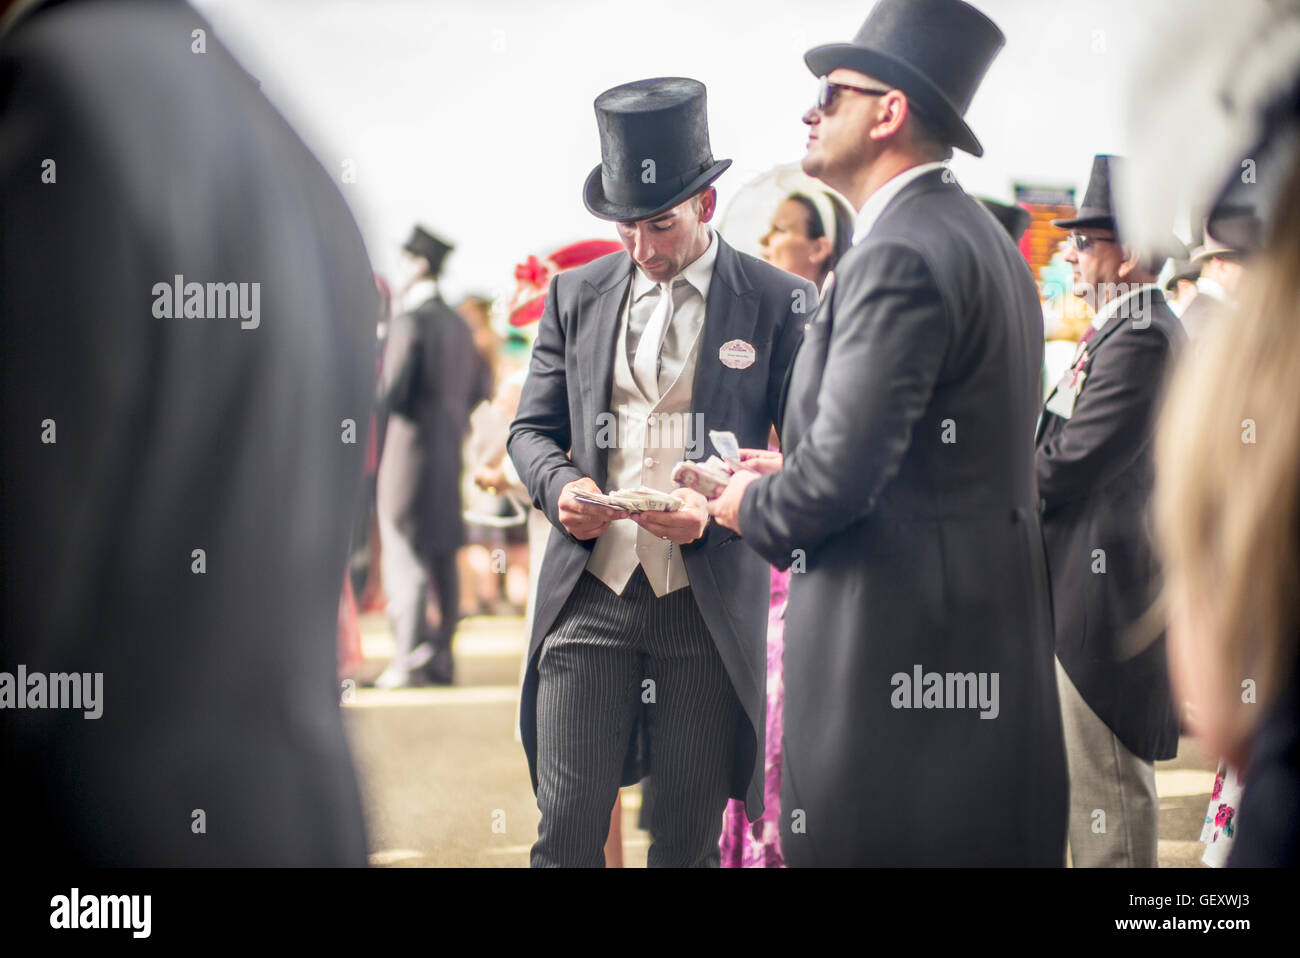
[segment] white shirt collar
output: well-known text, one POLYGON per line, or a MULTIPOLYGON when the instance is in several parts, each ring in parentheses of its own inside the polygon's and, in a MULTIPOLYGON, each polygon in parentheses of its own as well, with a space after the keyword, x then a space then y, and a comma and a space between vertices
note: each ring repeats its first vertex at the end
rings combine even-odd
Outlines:
POLYGON ((1206 277, 1199 277, 1196 284, 1198 295, 1207 295, 1216 300, 1225 303, 1229 301, 1229 297, 1226 288, 1216 281, 1206 277))
POLYGON ((884 183, 867 199, 856 218, 852 240, 854 246, 866 238, 889 202, 908 185, 921 176, 932 171, 945 168, 946 164, 940 160, 915 166, 903 171, 884 183))
POLYGON ((436 282, 430 279, 424 279, 416 282, 407 289, 402 298, 403 310, 409 312, 417 308, 438 293, 436 282))
POLYGON ((1111 299, 1096 313, 1091 325, 1099 331, 1109 320, 1115 316, 1122 304, 1148 290, 1159 290, 1159 286, 1153 283, 1139 284, 1122 295, 1111 299))
MULTIPOLYGON (((701 298, 707 302, 715 263, 717 258, 719 244, 714 231, 710 229, 710 241, 705 251, 668 282, 681 278, 685 280, 700 293, 701 298)), ((657 282, 644 273, 639 266, 634 269, 632 288, 632 301, 636 300, 656 286, 657 282)))

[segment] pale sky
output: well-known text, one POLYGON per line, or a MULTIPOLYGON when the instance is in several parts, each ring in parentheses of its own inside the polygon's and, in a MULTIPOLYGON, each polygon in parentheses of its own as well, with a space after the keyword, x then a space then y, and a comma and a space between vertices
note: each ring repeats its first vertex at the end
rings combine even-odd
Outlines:
MULTIPOLYGON (((800 159, 806 132, 800 118, 815 96, 816 82, 801 58, 812 45, 850 41, 872 5, 869 1, 675 0, 635 3, 566 0, 194 0, 197 7, 336 177, 350 160, 357 182, 340 184, 360 223, 376 268, 391 276, 401 244, 417 219, 457 245, 444 270, 443 290, 451 301, 470 290, 509 295, 515 263, 578 238, 616 238, 613 226, 589 215, 581 203, 582 183, 601 157, 592 102, 601 91, 620 83, 654 76, 687 75, 706 83, 712 152, 735 163, 716 183, 722 210, 741 185, 774 166, 800 159)), ((976 0, 1008 37, 965 117, 986 148, 982 160, 957 152, 951 166, 966 191, 1010 201, 1013 182, 1082 187, 1094 153, 1122 152, 1130 67, 1158 37, 1164 23, 1210 0, 976 0)))

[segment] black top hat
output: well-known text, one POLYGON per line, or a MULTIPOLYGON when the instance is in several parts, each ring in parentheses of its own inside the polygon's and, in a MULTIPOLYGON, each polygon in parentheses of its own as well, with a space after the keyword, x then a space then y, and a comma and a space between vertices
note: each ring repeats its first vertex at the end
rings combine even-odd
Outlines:
POLYGON ((1073 218, 1053 220, 1052 225, 1066 230, 1079 228, 1116 229, 1113 213, 1111 187, 1112 171, 1124 161, 1122 157, 1110 155, 1096 155, 1094 159, 1088 184, 1082 201, 1073 218))
POLYGON ((1004 43, 1004 35, 994 23, 976 9, 958 0, 879 0, 851 43, 819 46, 805 53, 805 62, 816 77, 825 76, 838 67, 852 69, 882 81, 904 92, 915 110, 936 124, 951 145, 980 157, 984 149, 962 118, 988 67, 1004 43))
POLYGON ((602 219, 626 222, 654 217, 704 189, 732 164, 730 159, 715 161, 710 150, 706 113, 706 87, 698 81, 686 78, 657 78, 628 83, 603 92, 594 103, 601 143, 602 163, 591 172, 583 189, 586 209, 602 219))
POLYGON ((1014 242, 1018 243, 1032 220, 1029 211, 1018 204, 1007 204, 979 196, 979 202, 995 217, 1008 233, 1014 242))
POLYGON ((454 246, 442 240, 421 226, 415 225, 411 235, 402 248, 416 256, 424 257, 429 262, 429 276, 436 276, 440 273, 442 262, 454 246))

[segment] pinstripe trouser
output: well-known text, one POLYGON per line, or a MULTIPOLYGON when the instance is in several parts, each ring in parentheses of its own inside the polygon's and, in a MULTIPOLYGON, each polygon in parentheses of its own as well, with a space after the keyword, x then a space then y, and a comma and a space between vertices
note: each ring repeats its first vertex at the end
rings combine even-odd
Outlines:
POLYGON ((688 586, 657 599, 640 566, 620 596, 585 570, 543 643, 538 668, 537 721, 537 799, 542 815, 531 857, 532 867, 602 867, 610 816, 638 712, 648 721, 655 793, 648 864, 652 867, 718 867, 722 816, 729 794, 739 704, 719 654, 688 586))

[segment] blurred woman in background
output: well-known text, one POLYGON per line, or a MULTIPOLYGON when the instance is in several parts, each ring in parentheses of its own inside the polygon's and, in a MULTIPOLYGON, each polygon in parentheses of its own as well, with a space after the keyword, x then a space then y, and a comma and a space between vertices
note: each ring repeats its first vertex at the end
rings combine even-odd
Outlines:
POLYGON ((834 265, 852 244, 853 215, 846 203, 829 192, 819 191, 810 194, 792 193, 777 208, 773 214, 768 232, 759 240, 763 259, 775 266, 814 282, 822 296, 825 282, 834 265))

